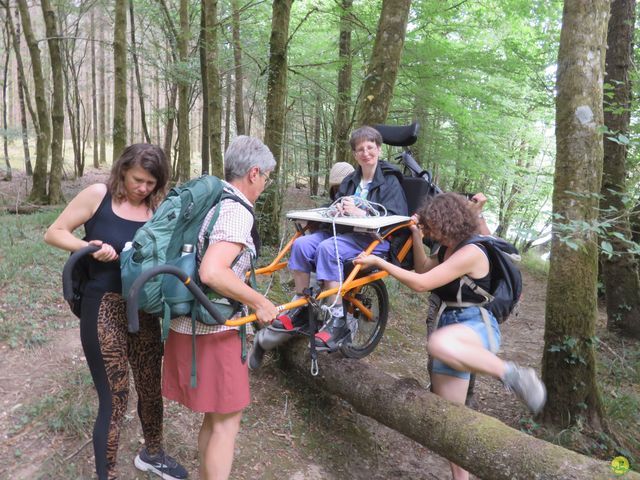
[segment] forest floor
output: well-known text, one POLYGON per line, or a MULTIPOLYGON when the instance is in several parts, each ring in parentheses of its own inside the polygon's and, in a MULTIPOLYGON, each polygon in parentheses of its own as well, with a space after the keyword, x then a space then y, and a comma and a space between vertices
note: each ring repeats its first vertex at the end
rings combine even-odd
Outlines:
MULTIPOLYGON (((0 479, 94 479, 92 449, 90 441, 96 400, 80 344, 77 322, 62 299, 58 276, 65 256, 53 256, 50 249, 42 250, 52 255, 40 280, 24 285, 10 285, 8 271, 0 285, 0 479), (41 316, 45 323, 39 335, 21 328, 33 316, 41 316), (45 305, 29 299, 32 291, 47 292, 45 305)), ((354 411, 350 405, 340 399, 292 382, 273 358, 268 356, 262 369, 251 374, 252 403, 245 412, 238 440, 232 479, 289 479, 296 480, 337 479, 449 479, 448 461, 407 438, 354 411)), ((623 452, 637 459, 640 455, 640 421, 637 412, 640 401, 640 344, 606 333, 602 312, 599 319, 599 372, 605 405, 622 439, 623 452)), ((378 348, 363 361, 374 365, 397 377, 414 377, 426 387, 429 381, 426 369, 425 338, 426 296, 416 296, 395 282, 387 281, 391 302, 389 325, 378 348)), ((580 436, 580 429, 556 432, 539 425, 519 402, 494 379, 479 376, 476 386, 476 409, 497 418, 512 427, 608 460, 615 455, 603 439, 580 436)), ((524 270, 524 298, 519 316, 503 325, 502 357, 539 369, 543 347, 546 282, 544 276, 524 270)), ((190 478, 197 479, 196 443, 200 417, 168 400, 165 404, 165 448, 190 470, 190 478)), ((133 387, 120 441, 119 462, 120 479, 153 478, 134 469, 132 460, 143 443, 136 413, 136 400, 133 387)), ((0 182, 0 204, 10 205, 25 198, 29 181, 16 171, 12 182, 0 182)), ((68 199, 87 183, 106 180, 108 172, 90 170, 82 179, 64 182, 68 199)), ((304 190, 292 189, 286 197, 288 204, 297 208, 314 205, 304 190)), ((45 221, 31 227, 30 242, 39 242, 46 227, 45 221)), ((284 275, 276 282, 286 290, 291 280, 284 275)), ((16 221, 16 215, 4 215, 3 226, 16 221)), ((29 269, 29 262, 41 268, 39 258, 32 258, 22 266, 29 269)))

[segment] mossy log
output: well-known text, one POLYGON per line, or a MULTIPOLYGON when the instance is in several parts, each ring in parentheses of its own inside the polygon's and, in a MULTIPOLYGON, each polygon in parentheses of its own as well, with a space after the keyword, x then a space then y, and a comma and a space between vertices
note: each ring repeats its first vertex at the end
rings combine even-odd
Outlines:
MULTIPOLYGON (((440 455, 454 462, 481 478, 496 480, 535 479, 590 480, 615 478, 609 464, 574 452, 525 434, 507 426, 498 420, 460 405, 453 404, 427 391, 414 379, 397 379, 362 361, 343 358, 340 354, 319 355, 319 374, 315 377, 311 376, 308 343, 302 340, 289 342, 281 351, 284 365, 295 376, 316 387, 339 396, 350 403, 357 411, 401 433, 440 455)), ((624 476, 624 480, 640 480, 640 474, 628 471, 624 476)))

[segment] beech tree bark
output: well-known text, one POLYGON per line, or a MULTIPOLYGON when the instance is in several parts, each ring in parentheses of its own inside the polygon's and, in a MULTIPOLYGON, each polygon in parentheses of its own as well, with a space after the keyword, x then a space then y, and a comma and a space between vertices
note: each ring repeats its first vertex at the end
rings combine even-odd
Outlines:
POLYGON ((342 0, 342 9, 340 19, 339 48, 339 54, 340 68, 338 73, 336 106, 335 111, 334 141, 335 145, 336 161, 343 161, 352 163, 355 167, 356 163, 352 155, 348 140, 351 127, 352 109, 351 105, 352 69, 351 36, 352 24, 351 12, 353 0, 342 0))
POLYGON ((594 194, 600 192, 602 168, 603 80, 609 0, 571 0, 564 3, 557 72, 556 127, 556 157, 553 198, 553 213, 556 220, 553 226, 545 321, 545 345, 542 362, 543 379, 547 387, 548 399, 543 413, 544 419, 564 427, 579 423, 598 429, 602 428, 603 408, 596 380, 595 335, 595 324, 597 316, 597 296, 596 292, 598 256, 597 235, 592 229, 579 229, 575 225, 591 225, 597 218, 597 199, 594 194))
POLYGON ((232 36, 234 60, 234 69, 235 81, 234 88, 236 132, 239 135, 244 135, 246 131, 245 127, 244 110, 243 68, 242 67, 242 47, 240 35, 240 16, 238 0, 231 0, 232 14, 232 36))
POLYGON ((601 255, 602 274, 605 286, 608 328, 636 338, 640 338, 640 283, 637 259, 627 251, 631 237, 631 229, 627 212, 622 197, 626 194, 627 158, 627 141, 630 122, 632 87, 629 73, 633 60, 633 44, 636 0, 613 0, 611 4, 611 14, 608 26, 605 84, 609 85, 612 96, 605 99, 604 123, 609 132, 604 137, 604 156, 601 209, 603 217, 614 215, 619 218, 613 222, 613 231, 622 237, 609 236, 605 239, 612 245, 614 254, 610 256, 605 254, 601 255))
MULTIPOLYGON (((179 149, 178 156, 176 181, 180 182, 187 181, 190 177, 190 143, 189 120, 189 93, 190 85, 188 80, 182 75, 178 83, 178 137, 179 149)), ((189 0, 180 0, 179 14, 180 20, 180 26, 178 40, 178 54, 181 64, 184 65, 188 62, 188 44, 190 36, 189 17, 189 0)))
POLYGON ((51 62, 52 80, 52 97, 51 116, 52 124, 51 147, 51 170, 49 175, 48 198, 48 204, 58 204, 64 201, 61 184, 64 159, 63 153, 64 117, 64 84, 62 66, 62 60, 59 36, 57 29, 57 22, 55 10, 49 0, 41 0, 41 8, 44 16, 48 47, 51 62))
POLYGON ((7 17, 7 26, 11 35, 14 52, 16 56, 17 76, 17 85, 20 113, 22 139, 24 155, 25 171, 27 176, 33 176, 33 170, 31 161, 29 145, 26 110, 25 105, 27 106, 36 131, 38 131, 38 120, 37 115, 32 106, 22 60, 22 53, 20 47, 21 40, 20 35, 20 27, 19 12, 16 8, 16 23, 14 24, 8 0, 5 5, 7 17))
MULTIPOLYGON (((272 24, 271 28, 267 91, 265 127, 265 136, 264 141, 274 155, 277 163, 274 171, 271 175, 278 183, 280 171, 284 169, 283 146, 283 141, 286 107, 288 56, 288 42, 291 6, 294 0, 274 0, 272 8, 272 24)), ((276 244, 279 240, 280 232, 281 195, 277 184, 268 190, 264 196, 264 202, 267 207, 264 212, 266 228, 261 232, 266 244, 276 244)))
POLYGON ((206 54, 206 7, 207 1, 201 2, 200 21, 200 32, 198 45, 201 79, 202 98, 201 131, 201 173, 210 172, 209 132, 208 93, 208 78, 206 54))
MULTIPOLYGON (((339 355, 319 355, 319 376, 310 376, 308 341, 301 340, 289 342, 281 351, 285 368, 298 379, 315 387, 339 396, 350 403, 359 413, 370 417, 399 432, 459 465, 480 478, 495 480, 511 480, 541 478, 548 480, 603 480, 612 478, 610 465, 538 439, 511 428, 494 418, 445 400, 421 387, 415 379, 397 379, 362 361, 344 358, 339 355)), ((640 480, 640 475, 634 472, 626 472, 624 480, 640 480)))
POLYGON ((100 165, 99 158, 99 150, 98 139, 99 135, 98 130, 98 113, 97 109, 98 99, 97 83, 96 78, 96 50, 95 46, 96 42, 95 33, 95 12, 93 8, 90 15, 91 35, 91 77, 92 99, 92 112, 93 156, 93 167, 97 169, 100 165))
MULTIPOLYGON (((141 79, 139 63, 137 51, 135 31, 135 24, 133 0, 129 0, 130 31, 131 41, 131 49, 135 75, 140 111, 140 115, 144 138, 147 143, 151 143, 150 137, 146 120, 145 105, 144 101, 145 97, 141 79)), ((132 124, 132 130, 133 128, 133 122, 132 124)))
POLYGON ((34 122, 37 137, 36 144, 36 160, 33 175, 32 189, 29 196, 29 202, 37 204, 47 203, 47 177, 51 126, 46 92, 39 45, 32 28, 29 10, 26 0, 17 0, 24 34, 30 54, 31 66, 34 82, 34 91, 37 114, 37 122, 34 122))
POLYGON ((206 8, 206 20, 205 39, 207 66, 208 116, 209 114, 209 143, 211 167, 211 173, 221 178, 224 178, 224 170, 221 141, 222 101, 222 97, 218 67, 218 57, 217 34, 218 25, 217 0, 205 0, 202 6, 206 8))
POLYGON ((126 123, 127 103, 127 67, 126 34, 127 0, 115 0, 114 40, 113 44, 114 56, 114 80, 113 103, 114 107, 113 112, 113 162, 115 163, 125 148, 127 141, 127 127, 126 123))
POLYGON ((360 96, 357 119, 358 126, 385 123, 391 102, 403 49, 410 7, 412 0, 383 0, 375 42, 360 96))

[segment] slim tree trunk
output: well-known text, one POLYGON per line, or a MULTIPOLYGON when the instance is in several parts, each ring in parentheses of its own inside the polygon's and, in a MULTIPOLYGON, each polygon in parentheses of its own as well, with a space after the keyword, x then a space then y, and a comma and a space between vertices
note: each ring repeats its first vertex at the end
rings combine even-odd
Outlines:
POLYGON ((113 103, 114 107, 113 112, 113 162, 117 161, 126 146, 127 140, 127 127, 126 123, 127 103, 127 65, 126 34, 127 0, 115 0, 114 40, 113 44, 114 56, 114 78, 113 103))
POLYGON ((98 112, 97 108, 98 100, 97 84, 96 79, 96 64, 95 31, 95 12, 92 8, 90 16, 91 32, 92 37, 91 46, 91 73, 92 95, 92 121, 93 143, 93 167, 97 169, 99 166, 99 151, 98 138, 99 134, 98 129, 98 112))
POLYGON ((224 146, 223 150, 226 151, 230 142, 230 134, 231 128, 230 124, 231 112, 231 90, 232 77, 231 70, 228 70, 226 76, 225 110, 224 108, 225 116, 225 123, 224 142, 224 146))
POLYGON ((351 128, 351 91, 352 81, 351 24, 352 20, 351 15, 353 0, 342 0, 342 7, 340 19, 339 48, 339 56, 340 66, 338 74, 337 93, 335 112, 335 119, 334 138, 336 157, 336 161, 344 161, 354 163, 355 161, 351 154, 348 139, 351 128))
POLYGON ((640 283, 637 260, 626 252, 631 238, 631 229, 622 196, 626 196, 627 156, 627 142, 618 140, 629 138, 632 87, 629 73, 633 59, 633 44, 636 0, 613 0, 611 4, 611 15, 608 27, 605 84, 611 86, 613 96, 605 101, 604 122, 609 132, 604 139, 604 157, 601 210, 605 216, 612 212, 620 218, 613 225, 614 232, 621 236, 609 236, 605 239, 611 244, 614 255, 601 255, 602 272, 605 288, 608 328, 618 330, 622 333, 640 339, 640 283))
POLYGON ((221 128, 222 106, 221 100, 222 96, 218 66, 218 54, 217 35, 218 25, 217 0, 207 0, 204 4, 206 11, 206 43, 208 95, 209 133, 209 142, 211 165, 211 173, 222 178, 224 174, 224 169, 221 142, 221 128))
POLYGON ((101 28, 99 37, 100 39, 100 67, 99 71, 100 75, 99 111, 99 140, 100 144, 99 163, 104 165, 106 162, 106 127, 107 123, 106 94, 106 90, 107 86, 106 81, 106 54, 105 56, 106 47, 104 41, 104 28, 101 28))
POLYGON ((23 30, 30 54, 32 72, 34 80, 34 91, 37 114, 36 132, 37 136, 36 147, 36 162, 33 177, 33 184, 29 199, 30 203, 47 203, 47 176, 51 128, 44 76, 42 66, 39 46, 32 29, 29 10, 26 0, 17 0, 21 18, 23 30))
POLYGON ((311 174, 311 195, 318 195, 319 185, 319 171, 321 147, 320 143, 322 104, 322 100, 320 95, 317 95, 316 100, 316 110, 314 122, 313 149, 313 158, 311 174))
POLYGON ((597 200, 594 194, 599 193, 602 170, 602 136, 600 128, 603 123, 603 82, 607 24, 609 8, 608 0, 586 1, 565 1, 558 59, 556 113, 556 159, 553 198, 553 214, 559 218, 554 225, 548 281, 545 326, 545 344, 542 363, 543 378, 548 390, 548 398, 544 412, 545 419, 563 427, 583 422, 595 428, 602 426, 603 408, 596 380, 595 335, 595 324, 597 316, 597 236, 592 230, 575 228, 575 225, 592 224, 597 218, 597 200))
POLYGON ((238 0, 231 0, 232 12, 232 36, 234 60, 234 71, 235 81, 234 88, 236 132, 239 135, 245 135, 244 105, 243 72, 242 61, 242 47, 240 35, 240 16, 238 0))
MULTIPOLYGON (((289 29, 292 0, 274 0, 272 5, 272 22, 268 74, 265 131, 265 144, 269 147, 277 162, 272 178, 280 181, 280 172, 285 170, 283 154, 283 137, 285 124, 288 62, 287 58, 289 29)), ((261 233, 266 244, 277 244, 280 234, 281 194, 277 184, 265 195, 266 215, 265 228, 261 233)))
POLYGON ((167 118, 164 143, 163 147, 165 154, 171 163, 171 158, 174 125, 175 125, 177 93, 178 87, 176 84, 172 84, 169 94, 167 109, 167 118))
POLYGON ((209 123, 209 105, 208 82, 207 59, 207 47, 206 43, 207 37, 207 27, 206 20, 207 0, 201 3, 200 20, 200 34, 198 44, 201 75, 202 99, 202 107, 201 122, 202 126, 201 139, 201 174, 210 172, 210 162, 209 139, 210 132, 209 123))
POLYGON ((8 27, 3 30, 3 38, 5 45, 5 56, 3 68, 3 74, 2 95, 3 99, 2 106, 3 128, 4 129, 3 140, 3 151, 4 153, 6 170, 4 180, 8 181, 12 180, 12 170, 9 157, 7 131, 8 133, 7 108, 7 87, 9 74, 8 67, 11 49, 10 44, 11 41, 8 27))
POLYGON ((147 143, 151 143, 150 137, 146 121, 146 117, 144 100, 145 98, 144 91, 141 79, 137 50, 135 32, 135 24, 133 0, 129 0, 129 9, 131 30, 130 34, 131 36, 131 48, 135 74, 139 103, 141 122, 144 138, 147 143))
POLYGON ((62 203, 64 199, 61 186, 64 158, 63 154, 64 128, 64 85, 60 42, 57 30, 57 23, 55 10, 49 0, 41 0, 41 7, 45 21, 47 40, 51 62, 52 78, 52 98, 51 119, 52 123, 51 150, 51 169, 49 179, 48 204, 54 204, 62 203))
POLYGON ((377 33, 359 101, 357 120, 358 125, 383 123, 386 119, 391 102, 402 53, 406 31, 411 0, 383 0, 378 26, 377 33))
MULTIPOLYGON (((190 86, 188 80, 182 78, 179 80, 178 93, 178 137, 179 147, 178 156, 177 181, 187 181, 190 177, 190 154, 189 121, 189 90, 190 86)), ((179 14, 180 20, 180 29, 178 39, 178 53, 180 61, 186 63, 188 60, 188 47, 190 35, 189 18, 189 0, 180 0, 179 14)))
POLYGON ((34 111, 28 91, 28 87, 24 71, 22 60, 20 30, 19 12, 16 8, 16 23, 14 24, 9 5, 8 1, 6 5, 7 25, 12 39, 12 43, 16 57, 17 73, 17 86, 19 102, 21 127, 26 176, 33 176, 33 170, 31 162, 28 136, 27 119, 25 105, 28 107, 30 115, 36 131, 38 131, 38 120, 36 112, 34 111))

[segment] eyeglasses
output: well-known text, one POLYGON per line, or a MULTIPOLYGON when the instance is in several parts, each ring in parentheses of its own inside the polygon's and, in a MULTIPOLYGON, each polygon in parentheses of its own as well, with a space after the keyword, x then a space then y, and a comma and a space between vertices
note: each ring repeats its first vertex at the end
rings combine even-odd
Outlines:
POLYGON ((377 145, 370 145, 368 146, 359 148, 354 151, 355 155, 360 155, 360 156, 371 153, 377 150, 379 150, 378 149, 377 145))
POLYGON ((265 184, 264 188, 266 189, 267 188, 271 185, 272 185, 274 181, 275 180, 270 178, 269 174, 261 172, 259 174, 265 178, 265 184))

